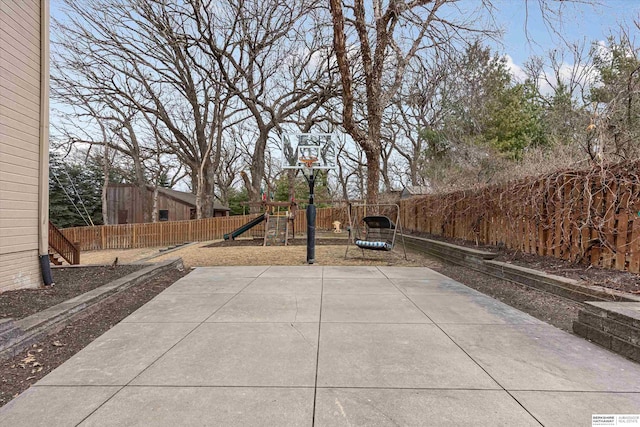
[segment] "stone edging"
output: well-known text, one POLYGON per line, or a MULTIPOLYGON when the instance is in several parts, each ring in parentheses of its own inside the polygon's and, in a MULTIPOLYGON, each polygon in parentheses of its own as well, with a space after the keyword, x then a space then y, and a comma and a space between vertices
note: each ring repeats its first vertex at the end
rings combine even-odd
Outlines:
POLYGON ((586 309, 579 312, 578 320, 573 323, 573 332, 623 356, 640 363, 640 304, 631 302, 589 302, 586 309))
POLYGON ((151 255, 141 259, 136 262, 146 262, 158 257, 163 256, 164 256, 173 252, 195 245, 199 243, 206 243, 197 241, 195 242, 191 242, 185 243, 171 249, 167 249, 167 250, 160 249, 159 253, 151 255))
POLYGON ((107 298, 138 284, 149 280, 171 269, 183 267, 182 258, 176 258, 149 265, 142 269, 39 312, 19 320, 3 319, 0 323, 0 360, 13 356, 44 336, 54 333, 67 325, 74 316, 88 312, 93 306, 107 298))

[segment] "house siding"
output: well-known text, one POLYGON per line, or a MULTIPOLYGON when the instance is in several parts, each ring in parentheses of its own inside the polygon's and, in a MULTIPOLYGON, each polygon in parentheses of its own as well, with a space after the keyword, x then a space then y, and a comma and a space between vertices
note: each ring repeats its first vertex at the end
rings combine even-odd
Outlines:
POLYGON ((38 234, 40 126, 41 88, 40 58, 41 8, 40 0, 0 0, 0 292, 13 289, 35 287, 42 283, 38 259, 38 234))

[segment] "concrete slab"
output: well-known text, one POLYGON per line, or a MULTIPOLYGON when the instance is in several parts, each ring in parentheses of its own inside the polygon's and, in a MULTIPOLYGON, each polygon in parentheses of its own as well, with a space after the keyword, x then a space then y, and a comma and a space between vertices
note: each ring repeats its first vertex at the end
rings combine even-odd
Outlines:
POLYGON ((586 391, 640 392, 640 365, 627 360, 582 339, 546 325, 464 325, 442 324, 443 330, 493 377, 504 387, 509 390, 586 391))
POLYGON ((449 280, 449 278, 429 268, 423 267, 403 267, 383 266, 379 266, 378 269, 386 277, 392 279, 426 279, 449 280))
POLYGON ((324 295, 322 305, 322 322, 356 322, 379 323, 432 323, 429 319, 408 299, 398 292, 398 294, 373 295, 369 294, 355 295, 324 295))
POLYGON ((170 293, 166 294, 162 293, 122 321, 125 323, 173 323, 177 322, 198 323, 203 322, 234 296, 234 294, 184 294, 170 293))
POLYGON ((55 387, 33 386, 24 392, 18 397, 0 409, 0 426, 7 427, 27 426, 32 427, 71 426, 76 425, 89 415, 118 391, 121 387, 55 387))
POLYGON ((254 278, 259 276, 267 270, 270 266, 222 266, 218 267, 197 267, 189 274, 193 274, 193 277, 203 276, 212 277, 223 277, 227 278, 236 277, 247 277, 254 278))
POLYGON ((323 266, 313 265, 304 265, 302 266, 270 266, 265 272, 260 275, 260 277, 267 278, 323 278, 323 266))
POLYGON ((531 316, 483 294, 476 293, 462 295, 411 295, 410 299, 435 323, 442 324, 452 323, 457 324, 545 324, 539 320, 531 316))
POLYGON ((36 384, 31 390, 0 411, 0 425, 76 425, 84 419, 81 425, 312 425, 345 425, 530 425, 537 419, 544 425, 586 424, 592 412, 638 412, 640 391, 640 366, 594 345, 543 323, 424 268, 295 266, 287 267, 247 266, 196 269, 36 384))
POLYGON ((403 293, 407 295, 451 295, 472 294, 483 295, 483 294, 473 289, 463 285, 450 279, 443 280, 433 279, 423 279, 419 280, 413 279, 391 279, 391 282, 403 293))
POLYGON ((161 324, 120 323, 108 331, 85 348, 60 366, 37 383, 39 385, 125 385, 195 328, 197 324, 181 323, 161 324))
POLYGON ((515 391, 511 394, 534 416, 545 426, 571 427, 587 426, 591 425, 591 414, 636 414, 640 416, 640 393, 605 393, 583 392, 552 392, 530 391, 515 391))
POLYGON ((343 279, 324 279, 323 284, 323 291, 324 295, 333 295, 337 294, 342 295, 357 294, 380 294, 403 295, 388 279, 369 279, 365 280, 343 279))
POLYGON ((188 294, 226 293, 237 293, 243 290, 251 283, 258 279, 254 278, 239 278, 217 277, 208 277, 203 275, 194 277, 188 275, 178 281, 163 292, 163 294, 173 293, 188 294))
POLYGON ((362 389, 319 389, 317 393, 316 406, 315 426, 422 426, 426 425, 459 427, 463 425, 484 426, 540 426, 513 398, 503 391, 493 390, 436 390, 362 389))
POLYGON ((134 385, 197 386, 291 386, 308 387, 314 385, 317 348, 318 324, 306 323, 204 323, 186 338, 168 352, 134 381, 134 385))
POLYGON ((318 387, 365 387, 388 388, 444 388, 499 389, 498 385, 445 335, 434 325, 362 324, 339 324, 323 323, 321 328, 320 347, 318 366, 318 387))
POLYGON ((291 294, 239 294, 232 300, 207 320, 209 322, 312 322, 317 324, 320 320, 320 309, 321 295, 306 296, 291 294))
POLYGON ((85 421, 81 426, 147 426, 168 427, 194 425, 247 426, 312 426, 314 388, 220 388, 198 387, 126 387, 85 421))
POLYGON ((363 279, 379 278, 384 279, 385 277, 377 267, 371 266, 325 266, 323 269, 323 278, 328 279, 345 278, 362 280, 363 279))
POLYGON ((323 281, 319 278, 290 278, 260 277, 253 280, 250 285, 242 290, 243 294, 249 293, 254 294, 285 294, 308 295, 321 295, 323 281))

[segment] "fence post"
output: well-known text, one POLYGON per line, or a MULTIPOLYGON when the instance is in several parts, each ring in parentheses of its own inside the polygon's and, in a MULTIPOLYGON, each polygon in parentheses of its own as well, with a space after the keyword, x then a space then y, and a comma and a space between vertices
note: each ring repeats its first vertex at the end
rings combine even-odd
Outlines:
POLYGON ((133 225, 132 234, 132 248, 137 248, 137 224, 135 224, 133 225))

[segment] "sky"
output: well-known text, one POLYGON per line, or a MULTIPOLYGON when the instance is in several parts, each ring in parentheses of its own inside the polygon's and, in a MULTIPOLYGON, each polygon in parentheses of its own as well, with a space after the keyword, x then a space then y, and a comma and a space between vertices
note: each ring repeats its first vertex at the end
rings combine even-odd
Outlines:
MULTIPOLYGON (((515 65, 522 65, 531 55, 541 55, 563 43, 561 38, 548 28, 543 19, 538 5, 540 1, 546 1, 554 8, 561 4, 562 10, 562 20, 553 25, 567 41, 585 41, 589 43, 606 39, 609 34, 617 28, 620 23, 625 23, 634 29, 640 40, 640 30, 633 28, 633 20, 640 21, 640 0, 578 0, 574 2, 558 0, 493 0, 496 21, 505 31, 503 41, 493 46, 498 52, 509 56, 515 65)), ((62 0, 51 0, 51 15, 55 18, 61 18, 62 0)), ((478 7, 480 0, 462 0, 462 9, 478 7)))
MULTIPOLYGON (((546 52, 562 44, 562 39, 551 31, 542 18, 537 0, 529 0, 527 9, 524 0, 498 0, 494 2, 496 9, 496 19, 498 23, 504 25, 505 34, 502 46, 498 46, 499 50, 511 57, 516 64, 523 64, 531 55, 542 55, 546 52)), ((640 31, 633 26, 634 19, 640 22, 640 0, 600 0, 599 4, 595 5, 583 3, 562 2, 562 19, 555 27, 566 41, 585 41, 589 43, 596 41, 603 41, 622 24, 626 23, 630 28, 635 29, 636 36, 640 39, 640 31)), ((560 4, 557 0, 552 5, 560 4)))

